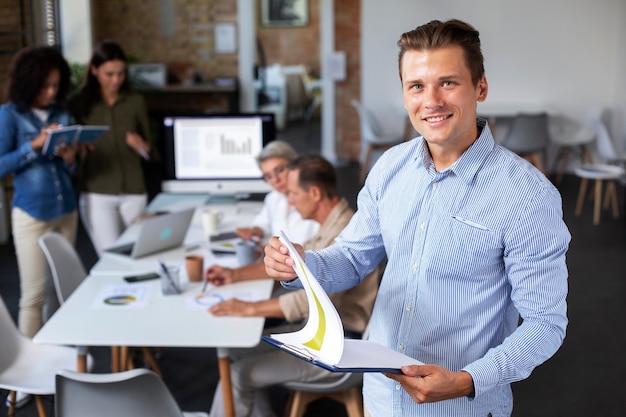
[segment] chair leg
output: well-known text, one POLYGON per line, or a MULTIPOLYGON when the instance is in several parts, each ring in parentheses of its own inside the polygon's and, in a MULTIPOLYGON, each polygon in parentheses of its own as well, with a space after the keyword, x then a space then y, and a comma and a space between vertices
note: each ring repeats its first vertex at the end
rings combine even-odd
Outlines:
POLYGON ((130 347, 126 346, 121 348, 121 358, 123 370, 131 370, 136 368, 135 365, 131 351, 130 347))
POLYGON ((346 409, 348 417, 364 417, 363 400, 361 392, 361 387, 353 387, 343 391, 330 393, 317 393, 301 391, 292 391, 287 402, 284 415, 287 417, 302 417, 304 414, 308 405, 312 402, 320 398, 327 397, 343 404, 346 409))
POLYGON ((78 346, 77 349, 77 371, 83 373, 87 372, 87 363, 88 347, 84 346, 78 346))
POLYGON ((593 163, 593 158, 588 146, 586 145, 581 145, 580 148, 580 152, 581 162, 590 164, 593 163))
POLYGON ((8 409, 8 417, 14 417, 15 415, 15 404, 17 400, 17 392, 15 391, 10 391, 9 395, 10 399, 10 401, 8 409))
POLYGON ((142 351, 144 359, 144 363, 145 361, 155 373, 161 377, 162 377, 162 373, 158 364, 151 351, 148 347, 142 347, 142 351))
POLYGON ((38 413, 39 417, 45 417, 47 416, 43 402, 42 397, 38 395, 35 395, 35 400, 38 413))
POLYGON ((600 221, 600 217, 602 198, 602 189, 603 185, 601 179, 596 179, 595 184, 594 211, 593 220, 593 224, 598 225, 600 221))
POLYGON ((111 368, 113 373, 115 373, 120 372, 125 365, 120 363, 120 349, 122 349, 118 346, 111 346, 111 368))
POLYGON ((576 207, 575 210, 575 217, 579 217, 582 212, 587 186, 588 181, 586 178, 582 178, 579 190, 576 207))
POLYGON ((369 170, 369 165, 371 158, 373 150, 371 145, 367 145, 368 147, 366 155, 364 159, 363 164, 361 168, 360 179, 360 183, 363 184, 367 175, 367 173, 369 170))
POLYGON ((619 218, 619 209, 617 199, 617 194, 615 181, 609 181, 607 185, 606 193, 605 198, 605 208, 608 208, 609 203, 611 203, 613 215, 615 219, 619 218))
POLYGON ((118 348, 119 350, 119 371, 121 372, 130 369, 128 366, 129 352, 129 347, 127 346, 122 346, 118 348))
POLYGON ((568 162, 569 162, 569 158, 571 151, 569 147, 561 147, 559 150, 554 163, 554 169, 557 173, 555 180, 556 185, 562 182, 568 162))
POLYGON ((303 417, 307 407, 310 403, 320 398, 324 397, 324 394, 317 393, 313 393, 301 391, 294 391, 292 394, 291 407, 286 411, 288 412, 287 417, 303 417))
POLYGON ((293 407, 293 403, 295 394, 295 391, 290 391, 283 410, 283 416, 285 417, 289 417, 291 411, 293 407))
POLYGON ((343 402, 346 408, 347 413, 349 417, 364 417, 363 400, 360 387, 352 387, 344 392, 344 400, 343 402))
POLYGON ((542 153, 538 152, 535 153, 531 154, 530 154, 528 158, 533 165, 540 171, 545 174, 545 170, 543 161, 542 157, 542 153))

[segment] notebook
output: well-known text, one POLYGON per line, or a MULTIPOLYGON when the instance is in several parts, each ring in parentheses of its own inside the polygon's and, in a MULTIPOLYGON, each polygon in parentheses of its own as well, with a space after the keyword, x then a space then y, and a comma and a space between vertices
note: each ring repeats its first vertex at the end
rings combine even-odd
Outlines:
POLYGON ((64 144, 69 145, 76 143, 76 142, 81 143, 92 142, 99 138, 104 133, 109 130, 109 126, 77 125, 73 125, 53 130, 50 131, 42 148, 42 154, 47 155, 53 155, 56 148, 64 144))
POLYGON ((147 218, 141 223, 137 238, 134 242, 119 245, 105 249, 108 252, 128 256, 134 259, 180 246, 183 242, 195 210, 193 207, 185 210, 169 213, 147 218))

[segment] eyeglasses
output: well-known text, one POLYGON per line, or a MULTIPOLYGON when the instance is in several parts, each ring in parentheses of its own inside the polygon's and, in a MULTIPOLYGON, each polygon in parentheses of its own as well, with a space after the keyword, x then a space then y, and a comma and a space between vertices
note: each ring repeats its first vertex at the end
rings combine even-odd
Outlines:
POLYGON ((273 180, 276 177, 280 175, 284 172, 286 171, 287 167, 286 165, 282 165, 273 169, 273 171, 269 173, 263 173, 263 179, 268 182, 273 180))

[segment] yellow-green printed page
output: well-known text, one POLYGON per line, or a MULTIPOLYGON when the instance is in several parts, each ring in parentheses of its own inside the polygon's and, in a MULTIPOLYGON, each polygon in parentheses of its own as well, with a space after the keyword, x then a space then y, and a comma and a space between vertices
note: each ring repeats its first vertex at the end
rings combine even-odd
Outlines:
POLYGON ((307 296, 309 311, 309 315, 306 325, 300 330, 295 332, 270 335, 275 339, 283 343, 291 345, 300 350, 304 350, 321 361, 331 365, 336 365, 342 357, 344 345, 344 334, 340 316, 328 296, 296 250, 286 235, 281 231, 279 236, 281 241, 289 250, 289 255, 295 262, 294 269, 301 281, 307 296))

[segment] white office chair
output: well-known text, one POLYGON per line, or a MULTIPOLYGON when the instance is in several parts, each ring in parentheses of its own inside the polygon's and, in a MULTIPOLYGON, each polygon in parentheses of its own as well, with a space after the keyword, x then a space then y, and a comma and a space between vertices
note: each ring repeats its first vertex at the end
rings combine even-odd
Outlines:
POLYGON ((589 180, 595 181, 593 198, 594 202, 594 206, 593 225, 599 224, 602 204, 606 210, 611 205, 613 217, 618 219, 619 213, 616 188, 618 182, 624 183, 626 179, 626 155, 622 155, 616 152, 610 135, 602 119, 603 109, 598 108, 592 121, 592 126, 595 132, 598 155, 602 159, 603 163, 586 164, 581 166, 575 170, 576 175, 581 178, 581 182, 575 212, 576 217, 581 216, 589 180), (603 202, 603 193, 604 183, 606 183, 606 191, 603 202))
POLYGON ((39 238, 39 244, 46 258, 50 268, 57 297, 60 304, 63 304, 72 293, 82 282, 87 275, 85 268, 75 249, 65 237, 56 232, 48 232, 39 238))
POLYGON ((402 135, 383 135, 375 120, 363 105, 358 101, 354 99, 350 101, 352 105, 357 111, 360 123, 361 145, 361 155, 360 159, 361 167, 360 181, 363 183, 367 174, 371 160, 373 151, 384 151, 403 141, 402 135))
MULTIPOLYGON (((13 415, 15 409, 16 391, 34 395, 39 417, 46 417, 46 412, 41 396, 55 394, 55 374, 65 369, 75 370, 77 353, 75 348, 60 346, 37 344, 19 332, 2 299, 0 297, 0 340, 2 340, 0 351, 0 388, 10 391, 11 401, 9 407, 8 416, 13 415)), ((88 357, 87 367, 91 368, 92 358, 88 357)))
MULTIPOLYGON (((282 386, 290 391, 290 393, 285 410, 285 417, 302 417, 306 411, 307 405, 318 399, 327 397, 343 404, 347 410, 348 417, 364 417, 362 391, 363 373, 337 373, 320 380, 312 382, 299 382, 295 381, 282 384, 282 386)), ((362 339, 367 339, 369 332, 369 323, 363 332, 362 339)))
POLYGON ((530 162, 543 173, 546 173, 545 164, 545 156, 546 150, 550 142, 550 135, 548 125, 548 117, 546 113, 538 113, 536 114, 518 114, 515 118, 511 128, 507 136, 503 142, 503 146, 516 153, 530 162))
POLYGON ((573 153, 577 154, 581 164, 588 164, 593 163, 591 151, 589 147, 595 139, 595 135, 593 127, 593 121, 596 109, 592 109, 583 124, 578 123, 572 120, 562 116, 552 116, 550 123, 550 137, 553 145, 557 147, 557 151, 552 164, 551 172, 555 172, 555 183, 560 184, 564 176, 570 157, 573 153))
POLYGON ((363 417, 364 414, 363 407, 362 391, 363 373, 344 373, 342 374, 334 375, 332 379, 330 378, 315 382, 291 382, 283 384, 283 387, 291 390, 289 398, 287 403, 285 417, 302 417, 306 411, 307 405, 318 399, 327 397, 343 404, 347 410, 348 417, 363 417))
MULTIPOLYGON (((56 232, 48 232, 39 238, 39 244, 47 260, 52 276, 57 297, 59 304, 63 304, 76 288, 80 285, 87 275, 86 271, 79 256, 74 247, 65 237, 56 232)), ((141 347, 144 359, 152 369, 160 375, 161 371, 151 351, 146 347, 141 347)), ((132 366, 128 347, 121 347, 121 357, 120 361, 122 370, 132 366)), ((82 346, 78 348, 81 359, 86 358, 87 351, 87 347, 82 346)), ((112 357, 117 356, 115 354, 117 347, 112 347, 112 357)), ((82 363, 80 371, 84 372, 85 361, 82 359, 82 363)))
POLYGON ((626 154, 620 153, 616 150, 611 136, 601 117, 602 113, 600 113, 599 117, 593 120, 593 125, 596 136, 598 154, 606 163, 623 167, 626 167, 626 154))
POLYGON ((283 130, 287 122, 287 81, 280 64, 274 64, 274 65, 263 68, 265 79, 265 90, 263 91, 271 101, 259 106, 259 111, 274 114, 276 126, 278 130, 283 130))
POLYGON ((208 416, 203 412, 182 412, 162 379, 152 371, 142 368, 116 373, 100 374, 89 374, 66 371, 59 372, 56 377, 55 417, 107 417, 111 416, 122 417, 150 416, 171 417, 208 416))
POLYGON ((305 116, 308 108, 313 99, 312 91, 307 87, 308 79, 308 75, 304 65, 296 65, 292 66, 283 66, 282 72, 286 79, 287 99, 287 121, 301 120, 305 120, 305 116))

